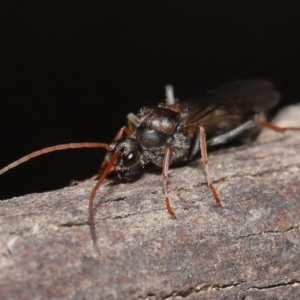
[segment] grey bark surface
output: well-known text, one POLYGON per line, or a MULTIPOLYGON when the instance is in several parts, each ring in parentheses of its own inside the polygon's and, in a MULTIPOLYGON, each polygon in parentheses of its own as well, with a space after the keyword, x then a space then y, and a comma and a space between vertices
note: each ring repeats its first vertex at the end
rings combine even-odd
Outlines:
MULTIPOLYGON (((168 184, 172 206, 177 216, 176 220, 171 219, 166 211, 160 173, 145 173, 136 182, 116 184, 109 180, 105 181, 96 196, 95 213, 96 228, 101 255, 97 255, 92 243, 89 230, 87 208, 89 195, 94 184, 90 182, 46 193, 28 195, 0 202, 0 299, 210 299, 300 299, 300 132, 277 133, 265 130, 256 142, 251 144, 209 153, 209 165, 212 178, 223 205, 222 209, 215 207, 211 193, 207 186, 201 161, 183 167, 170 169, 168 184)), ((277 119, 277 124, 284 126, 300 126, 300 106, 296 106, 284 111, 277 119)))

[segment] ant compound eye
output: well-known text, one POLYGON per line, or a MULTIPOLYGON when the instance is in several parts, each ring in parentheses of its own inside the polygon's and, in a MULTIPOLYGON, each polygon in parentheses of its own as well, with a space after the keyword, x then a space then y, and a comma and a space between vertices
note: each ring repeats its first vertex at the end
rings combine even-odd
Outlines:
POLYGON ((123 163, 124 167, 128 168, 131 167, 132 167, 137 164, 140 158, 140 154, 136 151, 130 151, 127 156, 123 159, 123 163))

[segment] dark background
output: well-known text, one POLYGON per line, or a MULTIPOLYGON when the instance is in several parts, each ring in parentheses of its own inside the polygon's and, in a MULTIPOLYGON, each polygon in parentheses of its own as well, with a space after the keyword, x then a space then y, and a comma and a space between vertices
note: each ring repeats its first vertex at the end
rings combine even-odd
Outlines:
MULTIPOLYGON (((62 143, 92 141, 109 142, 124 123, 128 112, 135 112, 143 105, 164 101, 164 85, 171 82, 175 87, 176 96, 181 99, 198 94, 223 82, 241 78, 261 77, 273 80, 282 94, 284 103, 298 101, 300 94, 299 73, 300 67, 299 58, 299 10, 296 1, 261 1, 108 1, 104 4, 81 1, 41 1, 29 3, 12 1, 9 7, 1 4, 0 67, 1 84, 0 89, 1 104, 0 108, 1 142, 0 166, 3 167, 24 155, 41 148, 62 143)), ((97 149, 85 149, 56 152, 34 159, 0 176, 0 200, 31 192, 38 192, 66 186, 71 179, 84 179, 96 173, 105 151, 97 149)))

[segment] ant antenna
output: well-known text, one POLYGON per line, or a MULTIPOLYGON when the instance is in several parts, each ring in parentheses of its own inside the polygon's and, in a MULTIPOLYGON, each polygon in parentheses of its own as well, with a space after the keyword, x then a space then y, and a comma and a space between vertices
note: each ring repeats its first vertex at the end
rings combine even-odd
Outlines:
POLYGON ((94 203, 94 199, 97 191, 106 177, 108 173, 110 173, 114 168, 112 167, 115 161, 121 154, 121 152, 117 151, 112 156, 108 162, 106 161, 105 160, 100 169, 103 170, 98 181, 94 187, 90 195, 89 204, 89 220, 90 230, 94 246, 99 255, 100 255, 100 250, 97 241, 97 237, 95 227, 94 216, 93 211, 94 203))
POLYGON ((102 143, 95 143, 88 142, 84 143, 74 143, 64 144, 48 147, 31 153, 27 155, 8 165, 2 169, 0 171, 0 175, 4 174, 4 173, 13 168, 31 159, 50 152, 68 149, 81 148, 104 148, 108 151, 110 150, 110 146, 108 144, 102 143))

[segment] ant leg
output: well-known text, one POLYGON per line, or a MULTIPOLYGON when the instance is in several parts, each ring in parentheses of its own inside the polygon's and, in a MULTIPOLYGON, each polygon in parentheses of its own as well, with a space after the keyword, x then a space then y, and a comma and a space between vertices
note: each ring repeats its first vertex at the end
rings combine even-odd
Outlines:
POLYGON ((279 127, 275 125, 259 120, 257 122, 258 126, 259 125, 266 128, 279 132, 284 132, 288 130, 293 130, 300 131, 300 128, 298 127, 279 127))
POLYGON ((168 197, 167 181, 167 177, 169 165, 171 150, 170 146, 168 144, 165 149, 164 157, 163 161, 162 174, 162 178, 164 191, 166 204, 167 210, 171 217, 175 219, 176 217, 174 212, 171 207, 170 202, 169 195, 168 197))
POLYGON ((242 134, 246 131, 249 130, 255 126, 256 126, 255 122, 254 120, 250 120, 233 129, 223 134, 213 138, 207 141, 207 145, 210 146, 212 146, 226 143, 231 140, 232 140, 242 134))
POLYGON ((217 206, 222 207, 221 202, 216 190, 212 183, 209 172, 208 163, 207 149, 206 142, 206 136, 204 128, 201 126, 199 126, 200 145, 200 149, 202 160, 205 170, 206 177, 208 186, 210 189, 212 193, 215 200, 217 206))
POLYGON ((141 121, 135 114, 131 113, 130 112, 127 116, 127 126, 131 131, 132 132, 133 132, 133 128, 135 128, 139 126, 141 122, 141 121))
POLYGON ((97 174, 93 176, 84 180, 71 180, 70 185, 75 185, 86 182, 97 180, 99 178, 99 174, 97 174))
POLYGON ((165 95, 166 97, 165 101, 166 105, 172 105, 176 104, 176 100, 175 100, 173 87, 172 85, 169 85, 165 86, 165 93, 166 91, 165 95))
POLYGON ((199 135, 196 129, 195 132, 194 132, 190 146, 189 153, 187 157, 188 160, 192 160, 192 159, 194 156, 199 150, 199 135))
POLYGON ((118 132, 114 139, 112 140, 115 141, 121 139, 123 135, 124 132, 125 134, 128 129, 126 126, 123 126, 118 132))
POLYGON ((117 134, 113 140, 114 141, 118 140, 122 138, 123 134, 125 134, 128 136, 129 136, 133 133, 134 127, 137 127, 140 123, 140 119, 133 114, 131 113, 127 115, 127 126, 124 126, 119 130, 117 134))

